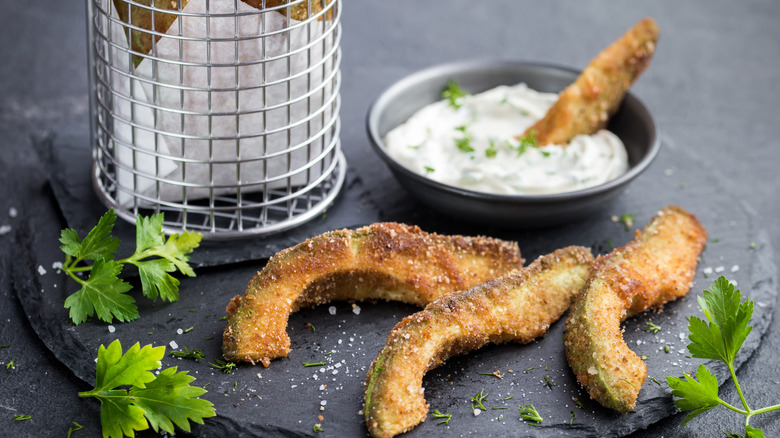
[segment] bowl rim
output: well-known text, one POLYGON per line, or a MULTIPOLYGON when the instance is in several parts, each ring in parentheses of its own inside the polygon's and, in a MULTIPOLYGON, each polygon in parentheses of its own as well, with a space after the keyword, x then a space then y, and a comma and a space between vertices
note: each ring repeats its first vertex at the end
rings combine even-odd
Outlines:
POLYGON ((435 77, 505 67, 530 67, 545 68, 572 73, 579 75, 581 70, 552 63, 498 58, 460 60, 434 65, 414 72, 403 77, 382 90, 369 106, 365 123, 370 143, 379 156, 395 171, 399 171, 418 182, 428 185, 439 190, 482 201, 513 202, 521 201, 546 203, 595 196, 614 190, 626 184, 645 171, 655 158, 660 149, 660 128, 644 102, 628 90, 623 100, 631 100, 646 114, 650 124, 650 146, 643 158, 626 172, 617 178, 599 185, 578 190, 560 193, 531 195, 505 194, 498 194, 462 188, 432 180, 409 169, 397 161, 386 152, 383 141, 378 132, 379 109, 383 107, 401 91, 416 83, 435 77))

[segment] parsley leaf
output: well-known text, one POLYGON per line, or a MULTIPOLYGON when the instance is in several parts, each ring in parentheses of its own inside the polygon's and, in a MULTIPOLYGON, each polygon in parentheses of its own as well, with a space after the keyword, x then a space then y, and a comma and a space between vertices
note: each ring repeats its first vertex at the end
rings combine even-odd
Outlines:
POLYGON ((187 232, 170 236, 166 242, 162 227, 164 218, 162 213, 146 218, 142 217, 137 218, 136 228, 137 232, 135 253, 123 261, 133 264, 138 267, 144 296, 154 301, 159 297, 164 301, 172 302, 178 300, 178 290, 179 280, 167 273, 178 270, 188 276, 195 276, 194 270, 187 264, 189 259, 188 254, 198 247, 202 236, 197 233, 187 232), (155 255, 160 258, 144 260, 155 255))
POLYGON ((106 322, 110 322, 115 318, 123 322, 132 321, 139 317, 138 311, 131 296, 124 294, 132 288, 130 284, 117 277, 122 269, 121 265, 114 261, 106 261, 99 258, 92 267, 91 274, 87 281, 74 277, 83 287, 65 299, 64 307, 69 309, 70 318, 77 325, 83 322, 96 313, 99 319, 106 322))
POLYGON ((119 239, 110 236, 116 220, 116 215, 113 209, 105 213, 84 239, 80 240, 76 231, 72 229, 68 229, 62 230, 60 241, 63 245, 60 247, 63 252, 69 256, 76 258, 76 261, 106 259, 113 259, 113 254, 117 251, 119 244, 119 239))
POLYGON ((692 342, 688 347, 693 357, 700 358, 716 359, 726 363, 732 362, 747 336, 753 328, 747 325, 752 317, 753 303, 749 300, 741 303, 741 294, 725 277, 720 276, 708 290, 703 290, 703 296, 698 297, 699 303, 709 323, 693 316, 689 322, 691 333, 689 337, 692 342))
POLYGON ((719 384, 716 377, 701 363, 697 370, 695 379, 689 375, 685 374, 685 380, 674 377, 666 377, 667 382, 673 390, 672 395, 678 398, 673 402, 678 409, 685 411, 694 410, 683 420, 683 428, 691 420, 704 412, 717 406, 721 403, 718 393, 719 384))
POLYGON ((719 398, 717 378, 702 364, 698 366, 696 380, 687 374, 684 380, 674 377, 666 377, 675 399, 674 403, 679 409, 692 411, 683 422, 683 426, 697 416, 719 405, 745 415, 745 437, 764 437, 763 432, 748 425, 750 418, 755 415, 780 409, 780 404, 759 409, 752 409, 745 398, 734 369, 734 358, 752 329, 748 324, 752 316, 753 303, 749 298, 742 302, 741 294, 725 277, 720 276, 708 290, 704 290, 698 300, 707 321, 693 316, 689 319, 690 342, 688 349, 692 356, 697 358, 718 360, 726 364, 744 409, 737 408, 719 398))
POLYGON ((453 79, 450 79, 441 94, 443 98, 449 100, 449 105, 458 110, 463 104, 459 101, 463 98, 470 95, 461 88, 458 82, 453 79))
POLYGON ((93 390, 79 393, 79 397, 95 397, 101 402, 101 421, 103 437, 111 437, 134 436, 134 431, 145 430, 151 425, 155 431, 163 430, 170 434, 174 434, 174 425, 185 431, 190 432, 190 421, 202 424, 204 418, 215 416, 215 411, 211 402, 197 398, 207 392, 204 388, 189 386, 195 378, 188 375, 186 371, 178 372, 176 367, 167 368, 156 375, 150 371, 160 368, 160 361, 165 353, 165 347, 140 346, 137 342, 123 354, 120 340, 116 340, 107 347, 101 345, 98 350, 98 358, 96 372, 96 384, 93 390))
POLYGON ((199 244, 202 236, 198 233, 187 232, 173 235, 166 240, 162 230, 163 214, 154 215, 148 218, 139 216, 137 220, 136 250, 130 257, 119 260, 113 259, 119 245, 119 240, 111 236, 116 219, 116 215, 112 208, 105 214, 83 240, 79 239, 77 231, 65 228, 60 235, 61 249, 67 256, 62 269, 82 287, 65 300, 65 305, 73 322, 78 325, 97 313, 99 320, 111 323, 115 318, 124 323, 140 317, 134 299, 126 294, 132 286, 119 278, 125 264, 132 264, 138 267, 144 295, 154 301, 159 297, 166 301, 177 301, 179 281, 168 273, 178 270, 187 276, 196 276, 189 264, 189 255, 199 244), (76 274, 91 271, 86 281, 76 274), (95 262, 90 266, 76 266, 87 260, 95 262))

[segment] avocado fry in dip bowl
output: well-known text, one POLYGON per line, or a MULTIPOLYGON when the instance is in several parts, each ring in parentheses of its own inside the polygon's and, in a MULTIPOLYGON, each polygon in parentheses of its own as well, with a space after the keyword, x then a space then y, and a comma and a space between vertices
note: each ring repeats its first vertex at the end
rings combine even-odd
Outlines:
POLYGON ((385 162, 403 187, 422 203, 451 217, 493 226, 510 227, 544 227, 570 222, 600 209, 652 162, 660 147, 655 122, 645 106, 626 89, 648 64, 655 42, 636 42, 637 49, 629 54, 622 43, 633 30, 596 57, 580 76, 576 70, 547 64, 501 60, 473 60, 435 66, 413 74, 392 85, 375 100, 367 115, 367 130, 375 151, 385 162), (626 68, 610 69, 611 62, 626 68), (548 137, 557 143, 546 145, 548 137))

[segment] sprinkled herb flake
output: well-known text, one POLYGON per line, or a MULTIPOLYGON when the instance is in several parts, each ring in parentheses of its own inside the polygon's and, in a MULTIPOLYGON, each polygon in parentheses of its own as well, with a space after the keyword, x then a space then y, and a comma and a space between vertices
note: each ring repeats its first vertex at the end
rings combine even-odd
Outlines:
POLYGON ((205 354, 203 354, 200 348, 198 348, 191 350, 186 347, 182 346, 183 351, 171 351, 170 354, 175 357, 184 358, 189 358, 195 360, 201 360, 205 358, 205 354))
POLYGON ((442 413, 437 409, 436 408, 432 414, 433 418, 442 419, 435 424, 439 425, 443 424, 448 425, 449 422, 452 416, 450 413, 442 413))
POLYGON ((79 430, 83 429, 83 426, 78 423, 74 421, 73 420, 71 428, 70 426, 67 434, 67 438, 71 438, 72 433, 79 430))
POLYGON ((226 374, 230 374, 235 369, 237 365, 233 362, 227 361, 223 359, 218 359, 213 363, 209 362, 209 365, 215 368, 220 370, 226 374))
POLYGON ((651 321, 647 321, 645 325, 649 326, 641 330, 647 332, 653 332, 651 333, 656 334, 662 330, 661 326, 657 325, 651 321))
POLYGON ((497 149, 495 145, 495 142, 491 139, 489 142, 489 148, 485 150, 485 154, 487 158, 495 158, 497 154, 497 149))
POLYGON ((487 411, 483 403, 483 402, 487 397, 490 393, 486 393, 484 389, 480 389, 482 390, 477 394, 471 398, 472 402, 472 410, 478 408, 483 411, 487 411))
POLYGON ((312 363, 306 362, 302 362, 303 366, 306 367, 323 366, 328 364, 325 362, 316 362, 312 363))
POLYGON ((553 383, 547 375, 545 375, 544 378, 545 385, 548 386, 548 387, 551 391, 554 385, 553 383))
POLYGON ((623 223, 625 231, 630 231, 633 225, 634 221, 634 216, 626 213, 624 213, 616 220, 619 222, 623 223))
POLYGON ((543 418, 540 415, 536 409, 533 404, 529 404, 525 405, 518 405, 520 412, 520 417, 532 423, 530 424, 539 424, 543 422, 543 418))
POLYGON ((320 426, 322 425, 318 423, 314 425, 312 430, 314 431, 312 432, 322 432, 325 430, 320 426))
POLYGON ((463 125, 455 128, 455 130, 460 131, 463 135, 463 137, 454 139, 457 149, 466 153, 473 153, 475 150, 471 144, 472 140, 472 135, 467 132, 467 125, 463 125))
POLYGON ((427 175, 432 173, 436 171, 435 170, 433 167, 428 166, 424 166, 425 174, 427 175))
POLYGON ((24 421, 29 420, 32 418, 31 415, 27 415, 19 414, 14 416, 14 421, 24 421))
POLYGON ((464 91, 456 80, 450 79, 441 94, 443 98, 449 100, 449 105, 454 108, 458 109, 462 106, 461 99, 465 97, 471 95, 464 91))

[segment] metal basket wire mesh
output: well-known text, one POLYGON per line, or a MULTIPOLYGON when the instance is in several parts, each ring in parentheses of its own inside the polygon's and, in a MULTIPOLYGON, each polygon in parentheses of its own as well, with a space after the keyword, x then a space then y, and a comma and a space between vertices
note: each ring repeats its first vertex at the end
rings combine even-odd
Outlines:
POLYGON ((347 166, 339 142, 341 0, 88 0, 88 20, 91 127, 93 154, 93 184, 101 200, 123 218, 133 222, 138 215, 165 212, 165 232, 200 231, 205 238, 218 239, 261 235, 288 229, 320 215, 334 200, 344 181, 347 166))

